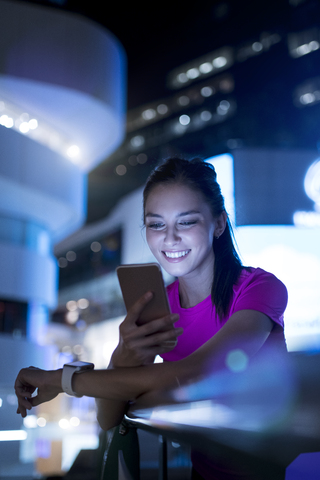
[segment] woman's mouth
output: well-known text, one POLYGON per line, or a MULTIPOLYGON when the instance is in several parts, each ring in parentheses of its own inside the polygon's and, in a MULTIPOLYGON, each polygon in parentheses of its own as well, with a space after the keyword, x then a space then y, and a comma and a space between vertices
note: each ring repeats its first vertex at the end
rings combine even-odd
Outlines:
POLYGON ((175 260, 178 259, 185 257, 191 250, 189 248, 188 250, 178 251, 163 251, 163 255, 164 254, 166 258, 175 260))

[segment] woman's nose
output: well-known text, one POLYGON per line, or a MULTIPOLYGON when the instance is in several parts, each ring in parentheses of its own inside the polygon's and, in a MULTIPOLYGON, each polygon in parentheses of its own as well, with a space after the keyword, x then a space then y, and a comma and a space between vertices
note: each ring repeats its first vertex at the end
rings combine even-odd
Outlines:
POLYGON ((177 231, 173 228, 174 229, 167 229, 164 241, 166 245, 174 245, 180 242, 180 238, 177 231))

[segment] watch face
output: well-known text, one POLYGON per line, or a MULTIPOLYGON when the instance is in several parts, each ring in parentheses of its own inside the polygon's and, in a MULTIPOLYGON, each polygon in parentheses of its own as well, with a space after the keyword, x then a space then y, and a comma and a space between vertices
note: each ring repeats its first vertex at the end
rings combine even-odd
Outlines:
POLYGON ((89 368, 94 365, 93 364, 88 362, 78 361, 74 361, 76 362, 72 362, 65 365, 76 367, 89 367, 89 368))

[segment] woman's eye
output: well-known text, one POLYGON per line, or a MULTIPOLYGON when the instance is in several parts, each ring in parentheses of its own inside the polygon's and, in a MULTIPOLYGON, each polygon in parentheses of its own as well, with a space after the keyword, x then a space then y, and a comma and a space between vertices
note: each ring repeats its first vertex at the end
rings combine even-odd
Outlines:
POLYGON ((188 221, 180 222, 180 225, 185 226, 189 226, 194 225, 198 222, 195 220, 193 221, 188 221))
POLYGON ((161 228, 165 225, 161 223, 153 223, 151 224, 150 224, 147 226, 148 228, 156 230, 161 228))

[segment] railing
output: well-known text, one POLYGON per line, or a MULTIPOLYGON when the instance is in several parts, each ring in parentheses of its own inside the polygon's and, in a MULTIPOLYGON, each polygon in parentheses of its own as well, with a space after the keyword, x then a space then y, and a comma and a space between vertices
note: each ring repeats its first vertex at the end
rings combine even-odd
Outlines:
POLYGON ((120 428, 116 429, 106 455, 105 467, 101 480, 140 480, 139 451, 137 429, 145 430, 160 437, 158 480, 168 480, 167 455, 167 439, 188 445, 208 455, 212 458, 224 456, 249 467, 257 480, 284 480, 286 467, 301 453, 320 451, 320 354, 292 354, 285 360, 286 364, 270 363, 269 370, 251 369, 241 374, 227 374, 223 379, 221 375, 207 379, 204 383, 190 386, 179 392, 180 397, 185 396, 198 395, 198 399, 142 409, 137 405, 129 411, 120 428), (208 393, 215 382, 224 382, 224 392, 211 397, 208 393))

